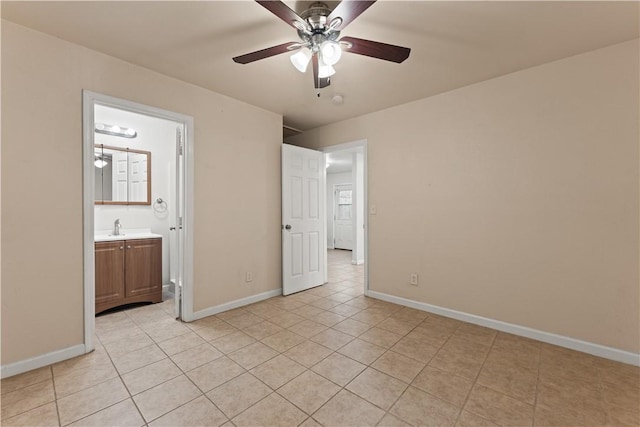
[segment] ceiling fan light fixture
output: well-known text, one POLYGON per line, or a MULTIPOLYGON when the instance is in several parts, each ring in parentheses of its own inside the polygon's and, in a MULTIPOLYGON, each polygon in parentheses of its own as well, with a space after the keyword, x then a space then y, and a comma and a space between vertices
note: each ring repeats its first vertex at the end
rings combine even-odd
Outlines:
POLYGON ((296 69, 303 73, 305 72, 311 59, 312 55, 308 48, 303 48, 298 52, 292 55, 290 59, 292 63, 296 69))
POLYGON ((332 40, 326 40, 321 44, 320 49, 324 63, 328 65, 335 65, 339 61, 341 57, 342 51, 340 44, 332 40))
POLYGON ((323 57, 320 53, 320 55, 318 55, 318 78, 322 79, 327 78, 334 75, 336 71, 335 70, 332 65, 326 63, 323 57))
POLYGON ((330 65, 321 65, 320 67, 319 65, 318 77, 321 78, 326 78, 331 76, 335 74, 335 69, 330 65))
MULTIPOLYGON (((333 66, 341 59, 342 51, 397 63, 401 63, 409 57, 411 49, 385 43, 351 37, 340 37, 342 30, 371 6, 377 0, 341 0, 332 8, 322 1, 314 0, 300 15, 281 0, 255 0, 262 6, 278 18, 296 29, 300 42, 289 42, 259 50, 232 58, 235 63, 246 64, 294 50, 301 49, 302 51, 290 56, 291 63, 301 72, 305 73, 311 60, 313 64, 314 89, 323 89, 331 84, 330 78, 335 72, 333 66)), ((318 90, 317 97, 321 96, 318 90)))

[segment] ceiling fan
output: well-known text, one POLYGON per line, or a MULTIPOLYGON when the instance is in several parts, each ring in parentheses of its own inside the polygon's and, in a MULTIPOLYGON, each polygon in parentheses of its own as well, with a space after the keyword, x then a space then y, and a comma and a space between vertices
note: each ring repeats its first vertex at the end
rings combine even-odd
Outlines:
POLYGON ((313 69, 315 89, 329 86, 331 77, 335 72, 333 67, 339 60, 343 51, 394 62, 400 63, 407 59, 410 53, 409 48, 352 37, 343 37, 339 39, 340 33, 345 27, 372 5, 376 1, 344 0, 338 4, 334 10, 329 9, 325 3, 319 2, 311 4, 309 8, 299 15, 280 0, 255 0, 261 5, 282 20, 296 29, 301 41, 285 43, 232 58, 236 63, 245 64, 280 54, 299 50, 290 58, 293 64, 300 72, 305 72, 310 61, 313 69))

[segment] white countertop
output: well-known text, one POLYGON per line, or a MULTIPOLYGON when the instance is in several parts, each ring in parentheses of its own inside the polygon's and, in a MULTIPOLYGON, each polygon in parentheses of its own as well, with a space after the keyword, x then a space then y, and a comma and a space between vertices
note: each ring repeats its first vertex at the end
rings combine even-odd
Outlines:
POLYGON ((152 234, 151 229, 141 228, 143 229, 121 229, 119 235, 113 235, 113 230, 96 230, 94 236, 94 242, 117 241, 135 239, 162 238, 162 235, 153 233, 152 234))

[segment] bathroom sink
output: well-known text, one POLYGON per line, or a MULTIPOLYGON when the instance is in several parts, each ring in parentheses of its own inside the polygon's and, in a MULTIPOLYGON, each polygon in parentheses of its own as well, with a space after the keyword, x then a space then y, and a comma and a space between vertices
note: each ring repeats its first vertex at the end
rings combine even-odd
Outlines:
POLYGON ((163 235, 152 233, 150 229, 122 229, 120 235, 114 235, 112 230, 96 230, 94 237, 94 241, 97 242, 113 241, 134 239, 157 238, 161 238, 163 235))

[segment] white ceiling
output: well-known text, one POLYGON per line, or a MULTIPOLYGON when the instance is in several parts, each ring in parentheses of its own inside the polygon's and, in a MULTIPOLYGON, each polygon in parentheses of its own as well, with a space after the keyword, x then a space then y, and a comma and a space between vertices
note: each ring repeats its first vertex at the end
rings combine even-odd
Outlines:
MULTIPOLYGON (((638 21, 640 2, 577 2, 510 2, 414 1, 380 0, 346 28, 341 34, 410 47, 411 55, 403 64, 397 64, 352 54, 343 55, 331 84, 317 98, 310 69, 305 75, 293 69, 287 53, 246 65, 234 64, 232 57, 285 42, 298 40, 295 30, 253 1, 135 1, 10 2, 2 0, 1 5, 2 18, 33 28, 275 112, 283 115, 285 125, 304 130, 415 100, 540 64, 639 37, 638 21), (343 105, 334 105, 330 99, 335 94, 344 95, 343 105)), ((294 10, 301 12, 310 2, 286 1, 294 10)))

